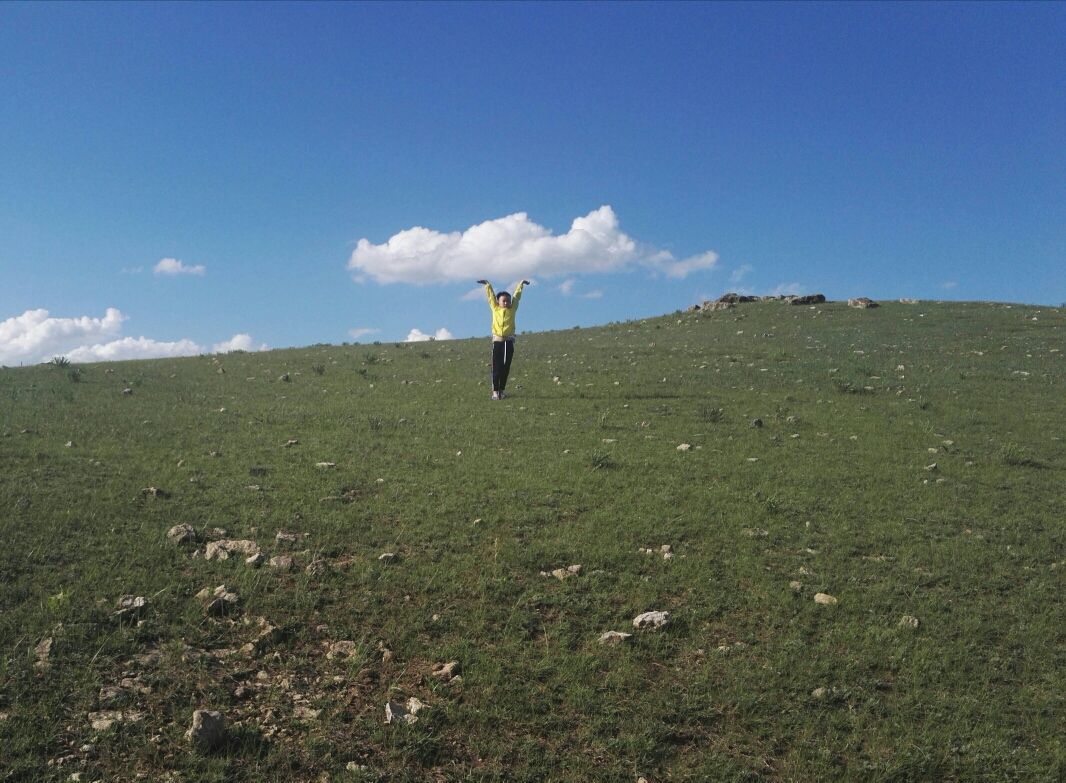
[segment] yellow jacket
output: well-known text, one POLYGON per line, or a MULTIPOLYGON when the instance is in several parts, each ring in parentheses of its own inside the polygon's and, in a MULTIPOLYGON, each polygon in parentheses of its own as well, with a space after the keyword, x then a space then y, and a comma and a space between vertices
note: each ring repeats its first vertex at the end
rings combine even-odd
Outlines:
POLYGON ((513 337, 515 333, 515 316, 521 296, 523 286, 520 282, 516 287, 511 299, 511 306, 507 308, 500 307, 497 301, 496 294, 491 284, 485 285, 488 302, 492 310, 492 333, 494 338, 506 338, 513 337))

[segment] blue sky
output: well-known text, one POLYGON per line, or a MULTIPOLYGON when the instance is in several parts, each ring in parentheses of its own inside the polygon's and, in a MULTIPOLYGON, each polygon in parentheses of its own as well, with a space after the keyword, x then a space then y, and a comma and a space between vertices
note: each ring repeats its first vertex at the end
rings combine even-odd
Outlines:
POLYGON ((728 290, 824 292, 828 297, 987 299, 1057 305, 1066 300, 1066 9, 1064 3, 886 4, 843 3, 203 4, 3 3, 0 17, 0 364, 30 363, 60 352, 85 360, 358 340, 401 341, 413 332, 469 337, 488 333, 488 307, 470 293, 481 276, 504 288, 523 276, 533 280, 518 315, 520 330, 566 328, 671 312, 728 290))

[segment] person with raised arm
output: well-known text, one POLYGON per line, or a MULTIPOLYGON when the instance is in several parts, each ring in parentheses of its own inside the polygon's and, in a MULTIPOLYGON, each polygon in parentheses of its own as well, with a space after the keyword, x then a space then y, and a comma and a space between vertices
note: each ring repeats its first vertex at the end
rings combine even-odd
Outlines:
POLYGON ((476 282, 485 287, 488 302, 492 312, 492 361, 491 366, 492 400, 500 400, 506 396, 505 389, 514 353, 515 337, 515 317, 524 286, 529 285, 531 281, 523 280, 515 287, 513 298, 509 292, 503 291, 497 294, 488 280, 481 279, 476 282))

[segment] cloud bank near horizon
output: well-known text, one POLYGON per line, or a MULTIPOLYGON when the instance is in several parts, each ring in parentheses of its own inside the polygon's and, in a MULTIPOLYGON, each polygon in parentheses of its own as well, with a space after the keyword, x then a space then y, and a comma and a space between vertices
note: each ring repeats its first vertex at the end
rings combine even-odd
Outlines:
POLYGON ((423 333, 419 328, 412 328, 404 341, 409 343, 414 342, 445 340, 450 340, 455 339, 453 334, 446 328, 442 327, 432 334, 423 333))
POLYGON ((199 355, 205 353, 223 353, 236 350, 253 351, 266 350, 268 345, 255 343, 249 334, 239 333, 225 341, 216 343, 208 349, 191 340, 159 341, 143 336, 137 337, 121 336, 122 324, 129 318, 115 308, 107 308, 103 317, 54 317, 45 309, 26 310, 23 314, 0 321, 0 365, 33 364, 46 362, 57 356, 64 356, 71 361, 80 363, 199 355))
POLYGON ((364 238, 359 240, 346 266, 357 282, 372 280, 377 283, 442 284, 485 277, 499 278, 550 277, 617 272, 641 266, 671 278, 681 279, 695 272, 713 269, 719 258, 712 250, 680 260, 669 252, 639 243, 620 230, 618 218, 609 204, 575 219, 566 234, 554 235, 549 229, 530 220, 527 213, 520 212, 474 225, 462 232, 445 233, 419 226, 400 231, 381 244, 375 244, 364 238))

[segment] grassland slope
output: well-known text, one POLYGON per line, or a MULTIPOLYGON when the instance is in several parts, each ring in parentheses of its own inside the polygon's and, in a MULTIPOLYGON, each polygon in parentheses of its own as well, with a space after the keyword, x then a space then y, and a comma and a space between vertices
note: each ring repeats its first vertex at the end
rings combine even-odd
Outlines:
POLYGON ((338 346, 69 367, 0 369, 0 781, 81 780, 415 781, 854 780, 1060 780, 1066 777, 1066 663, 1064 450, 1066 311, 1019 305, 921 302, 860 311, 836 303, 807 308, 770 303, 519 337, 509 400, 490 402, 485 340, 338 346), (221 711, 229 725, 225 741, 211 752, 198 752, 184 736, 196 708, 221 711), (266 557, 291 556, 293 570, 205 556, 221 540, 253 541, 266 557), (414 697, 426 705, 412 725, 385 724, 384 705, 414 697), (224 584, 239 602, 209 614, 197 594, 224 584), (670 612, 666 627, 637 631, 631 619, 650 609, 670 612), (166 532, 189 524, 200 541, 174 545, 166 532), (121 596, 145 597, 145 608, 116 616, 121 596), (635 634, 620 645, 598 643, 609 630, 635 634), (572 565, 581 572, 563 579, 542 574, 572 565))

